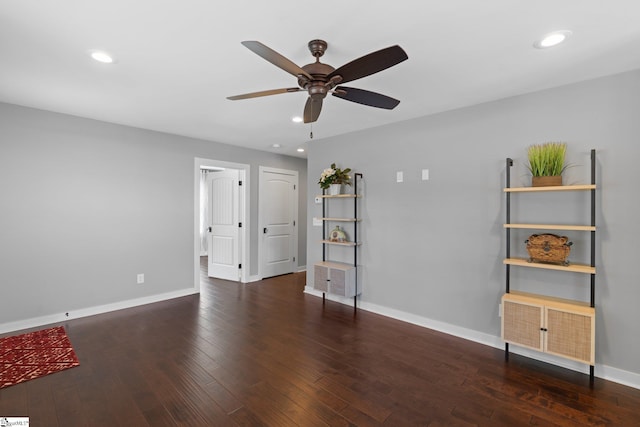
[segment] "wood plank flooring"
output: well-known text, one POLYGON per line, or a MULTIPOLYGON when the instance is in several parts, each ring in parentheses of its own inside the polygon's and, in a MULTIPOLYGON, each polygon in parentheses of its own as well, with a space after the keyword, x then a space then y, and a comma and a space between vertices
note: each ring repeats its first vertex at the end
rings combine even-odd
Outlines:
POLYGON ((588 376, 514 355, 505 364, 503 351, 363 311, 354 314, 353 308, 304 294, 305 274, 291 274, 245 285, 203 277, 201 294, 63 323, 81 363, 79 367, 0 390, 0 416, 29 416, 32 426, 62 427, 77 426, 410 426, 640 426, 640 391, 596 378, 591 388, 588 376))

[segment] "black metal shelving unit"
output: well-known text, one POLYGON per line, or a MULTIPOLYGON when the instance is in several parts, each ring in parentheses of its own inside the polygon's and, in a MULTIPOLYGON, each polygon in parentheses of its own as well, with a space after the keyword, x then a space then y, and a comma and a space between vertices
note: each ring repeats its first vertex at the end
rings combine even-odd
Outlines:
MULTIPOLYGON (((592 149, 590 153, 590 181, 591 185, 590 192, 590 224, 591 228, 590 233, 590 266, 593 270, 590 274, 590 307, 595 308, 595 273, 596 251, 596 187, 596 150, 592 149)), ((511 158, 506 158, 506 175, 505 179, 506 183, 505 192, 506 202, 506 220, 505 225, 511 224, 511 191, 506 190, 511 188, 511 179, 510 174, 513 161, 511 158)), ((511 270, 511 264, 505 262, 505 292, 510 294, 511 290, 510 278, 511 270)), ((506 258, 511 259, 511 227, 505 227, 506 237, 506 258)), ((505 342, 505 358, 508 362, 509 356, 509 343, 505 342)), ((590 365, 590 379, 593 383, 595 365, 590 365)))
MULTIPOLYGON (((353 209, 354 213, 353 224, 353 264, 355 271, 355 292, 353 304, 354 304, 354 311, 357 307, 357 301, 359 280, 358 273, 358 248, 359 244, 358 235, 358 223, 359 219, 358 214, 358 200, 359 196, 358 189, 359 182, 363 177, 363 173, 354 173, 354 182, 353 186, 354 190, 354 195, 341 195, 344 197, 353 197, 353 209)), ((322 262, 327 261, 327 246, 331 243, 326 243, 328 232, 328 221, 323 221, 322 232, 323 249, 322 250, 322 262)), ((323 219, 327 217, 327 204, 326 197, 322 197, 322 215, 323 219)), ((325 301, 325 293, 323 290, 323 304, 325 301)))

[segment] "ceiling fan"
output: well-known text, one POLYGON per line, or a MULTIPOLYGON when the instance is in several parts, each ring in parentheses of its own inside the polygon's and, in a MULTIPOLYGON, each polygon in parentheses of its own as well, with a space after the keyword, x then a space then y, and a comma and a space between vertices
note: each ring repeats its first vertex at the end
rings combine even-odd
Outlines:
POLYGON ((323 40, 313 40, 308 43, 308 48, 317 61, 300 67, 285 57, 258 41, 242 41, 243 45, 266 60, 294 76, 298 79, 298 87, 277 89, 255 92, 228 97, 227 99, 236 100, 303 91, 307 91, 309 95, 305 105, 303 118, 305 123, 315 122, 319 117, 324 99, 328 93, 345 100, 374 107, 386 109, 393 109, 399 104, 399 100, 372 91, 337 85, 362 78, 389 68, 407 59, 407 55, 403 49, 397 45, 376 51, 352 61, 336 69, 319 61, 327 49, 327 43, 323 40))

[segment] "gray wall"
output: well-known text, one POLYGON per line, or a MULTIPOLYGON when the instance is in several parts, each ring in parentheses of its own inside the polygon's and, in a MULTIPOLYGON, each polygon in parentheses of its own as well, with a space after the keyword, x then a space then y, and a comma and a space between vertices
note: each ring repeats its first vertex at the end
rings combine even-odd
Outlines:
MULTIPOLYGON (((598 186, 602 189, 597 196, 597 363, 640 374, 640 341, 635 330, 640 323, 640 287, 634 260, 640 235, 640 200, 638 196, 640 145, 640 70, 476 106, 311 143, 308 153, 309 195, 320 193, 316 183, 322 169, 334 162, 363 173, 365 182, 361 231, 364 290, 361 301, 496 336, 501 333, 497 307, 504 288, 504 202, 505 157, 512 157, 516 164, 512 173, 512 186, 529 185, 525 163, 527 146, 548 141, 568 141, 568 160, 573 166, 565 174, 565 183, 589 183, 589 149, 597 149, 598 186), (420 181, 420 170, 428 167, 432 179, 420 181), (405 182, 396 184, 396 171, 403 171, 405 182)), ((588 223, 588 194, 547 194, 514 196, 512 222, 557 223, 588 223)), ((513 288, 585 300, 589 298, 589 276, 513 267, 513 288)), ((320 228, 308 222, 308 266, 321 259, 320 228)), ((571 260, 588 263, 588 233, 566 232, 575 244, 571 260)), ((525 256, 524 241, 532 230, 525 230, 512 238, 515 255, 525 256)), ((309 217, 321 216, 319 207, 309 200, 309 217)))
MULTIPOLYGON (((166 134, 0 103, 0 224, 0 323, 13 322, 181 290, 193 287, 194 227, 194 157, 248 164, 251 166, 251 275, 258 273, 258 165, 299 171, 300 183, 307 181, 306 160, 166 134), (136 285, 136 273, 145 273, 145 285, 136 285)), ((301 186, 300 197, 299 266, 306 264, 306 188, 301 186)))

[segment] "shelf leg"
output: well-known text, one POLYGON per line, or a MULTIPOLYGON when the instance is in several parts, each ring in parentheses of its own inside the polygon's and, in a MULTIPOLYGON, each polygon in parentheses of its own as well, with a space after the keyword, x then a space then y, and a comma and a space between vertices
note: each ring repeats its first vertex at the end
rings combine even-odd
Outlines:
POLYGON ((594 372, 594 365, 590 365, 590 384, 593 385, 595 377, 594 372))
POLYGON ((323 304, 324 306, 325 300, 325 292, 322 293, 323 304))
POLYGON ((507 343, 505 343, 505 361, 509 361, 509 344, 507 343))

